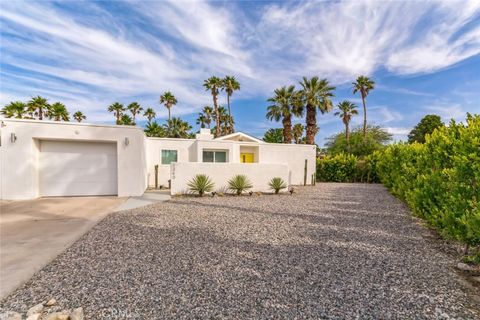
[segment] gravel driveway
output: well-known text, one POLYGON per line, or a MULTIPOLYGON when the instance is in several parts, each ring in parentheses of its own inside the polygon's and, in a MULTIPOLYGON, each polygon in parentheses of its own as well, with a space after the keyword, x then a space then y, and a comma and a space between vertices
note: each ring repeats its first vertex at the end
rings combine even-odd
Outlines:
POLYGON ((1 302, 2 309, 21 311, 49 297, 55 297, 62 307, 84 307, 88 319, 179 319, 184 318, 355 319, 413 319, 473 319, 478 317, 479 303, 473 297, 474 290, 453 271, 455 260, 438 250, 436 244, 422 236, 427 231, 411 219, 405 206, 390 195, 383 186, 362 184, 320 184, 315 187, 298 188, 298 194, 277 196, 269 195, 234 197, 196 198, 184 197, 146 207, 113 214, 109 216, 18 290, 1 302))

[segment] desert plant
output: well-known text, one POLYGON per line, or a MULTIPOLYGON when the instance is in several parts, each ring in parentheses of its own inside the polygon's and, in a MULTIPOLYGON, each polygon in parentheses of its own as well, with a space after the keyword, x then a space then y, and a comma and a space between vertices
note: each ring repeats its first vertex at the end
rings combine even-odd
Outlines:
POLYGON ((236 175, 235 176, 231 178, 228 182, 229 190, 234 190, 237 195, 241 195, 243 191, 245 191, 252 188, 253 186, 246 175, 236 175))
POLYGON ((214 184, 210 177, 204 174, 197 174, 193 179, 189 181, 187 185, 189 189, 189 191, 196 193, 198 193, 201 198, 206 192, 210 192, 214 189, 214 184))
POLYGON ((270 180, 269 185, 272 190, 274 190, 275 194, 277 194, 281 191, 280 190, 287 188, 287 185, 283 179, 279 177, 275 177, 270 180))

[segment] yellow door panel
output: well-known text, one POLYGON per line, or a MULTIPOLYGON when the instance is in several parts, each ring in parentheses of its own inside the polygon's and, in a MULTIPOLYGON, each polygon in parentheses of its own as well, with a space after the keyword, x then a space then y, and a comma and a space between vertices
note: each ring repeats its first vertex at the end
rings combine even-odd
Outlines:
POLYGON ((241 163, 253 163, 254 161, 254 154, 252 153, 241 153, 240 157, 241 163))

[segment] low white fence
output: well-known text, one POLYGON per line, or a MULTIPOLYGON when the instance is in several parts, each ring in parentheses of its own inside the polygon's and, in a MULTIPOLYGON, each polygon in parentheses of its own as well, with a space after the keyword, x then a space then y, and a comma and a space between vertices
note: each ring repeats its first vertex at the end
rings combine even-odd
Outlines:
POLYGON ((228 181, 235 175, 241 174, 247 176, 254 187, 250 191, 259 192, 272 192, 267 183, 274 177, 280 177, 290 186, 290 174, 288 166, 284 164, 242 163, 208 163, 186 162, 184 163, 171 163, 171 195, 189 193, 187 184, 195 175, 200 174, 208 175, 215 184, 215 191, 224 192, 228 189, 228 181))

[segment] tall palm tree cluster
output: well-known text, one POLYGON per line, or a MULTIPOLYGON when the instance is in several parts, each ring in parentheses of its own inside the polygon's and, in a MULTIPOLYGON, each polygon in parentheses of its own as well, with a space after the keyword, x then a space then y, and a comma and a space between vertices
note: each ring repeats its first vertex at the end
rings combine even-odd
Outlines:
MULTIPOLYGON (((300 83, 300 87, 297 91, 294 85, 282 87, 274 90, 274 96, 267 100, 270 104, 267 108, 266 119, 277 121, 282 121, 283 131, 283 143, 292 143, 292 139, 297 143, 315 144, 315 136, 319 129, 317 123, 317 110, 322 114, 332 111, 334 94, 335 87, 331 86, 327 79, 320 79, 315 76, 309 79, 304 76, 300 83), (302 117, 305 115, 305 127, 299 123, 292 126, 292 119, 302 117), (303 139, 303 133, 305 129, 305 136, 303 139)), ((370 92, 374 87, 374 81, 365 76, 359 76, 353 84, 353 94, 359 92, 362 98, 364 115, 363 128, 363 134, 366 140, 367 126, 366 98, 370 92)), ((337 104, 338 111, 334 113, 341 118, 345 126, 345 131, 347 146, 349 145, 349 125, 353 116, 358 114, 356 105, 349 101, 343 101, 337 104)))
POLYGON ((182 138, 192 138, 194 133, 191 133, 192 126, 187 122, 178 117, 172 117, 172 108, 178 103, 177 99, 172 92, 166 91, 161 95, 159 100, 160 104, 163 104, 168 111, 168 118, 165 124, 160 124, 155 120, 156 114, 153 108, 147 108, 143 115, 147 120, 147 124, 144 131, 148 137, 159 137, 182 138))
POLYGON ((240 90, 240 84, 234 76, 227 76, 223 79, 213 76, 205 80, 203 85, 205 89, 211 93, 213 102, 213 114, 211 113, 207 115, 204 108, 202 113, 199 114, 199 117, 196 122, 200 124, 203 122, 204 124, 208 123, 208 127, 210 127, 212 116, 215 121, 214 134, 217 137, 224 135, 229 134, 234 132, 234 120, 231 111, 231 98, 234 92, 240 90), (227 95, 228 115, 225 109, 220 106, 219 107, 218 98, 221 91, 225 91, 227 95), (203 121, 209 118, 208 122, 203 121))
MULTIPOLYGON (((28 119, 33 119, 42 120, 46 119, 56 121, 70 121, 70 114, 64 104, 60 102, 49 103, 47 99, 40 96, 36 96, 31 98, 28 102, 16 101, 11 102, 5 106, 0 110, 0 114, 7 118, 28 119)), ((86 119, 85 115, 80 111, 78 111, 73 114, 73 119, 80 122, 86 119)))
MULTIPOLYGON (((116 125, 136 125, 136 119, 139 114, 143 111, 143 107, 141 107, 139 103, 135 102, 130 103, 126 108, 122 103, 116 102, 108 106, 108 112, 113 113, 116 119, 116 125), (131 116, 127 113, 130 112, 131 116)), ((149 113, 154 110, 148 107, 143 116, 149 116, 149 113)))

